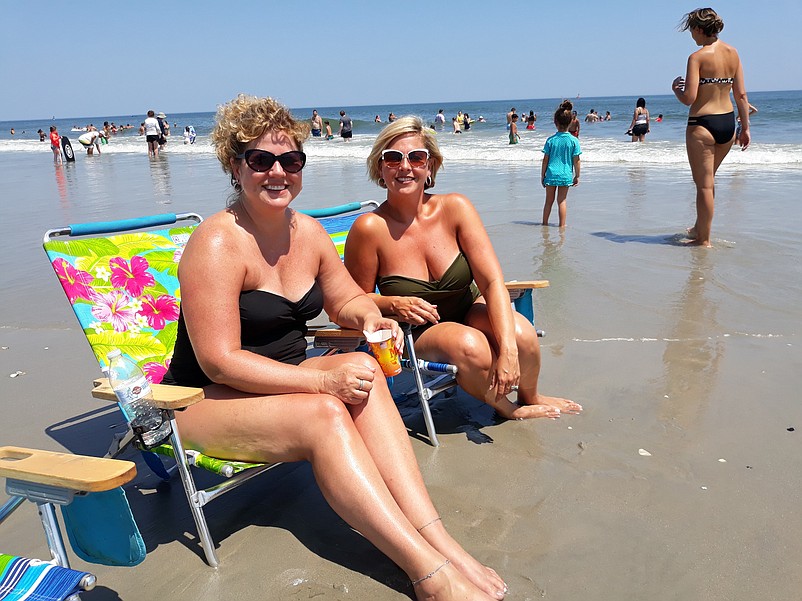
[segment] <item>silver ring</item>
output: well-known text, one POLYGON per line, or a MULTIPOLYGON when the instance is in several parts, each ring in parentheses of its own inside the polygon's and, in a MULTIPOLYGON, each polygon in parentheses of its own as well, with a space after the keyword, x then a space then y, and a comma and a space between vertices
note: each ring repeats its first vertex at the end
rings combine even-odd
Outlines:
POLYGON ((361 391, 363 390, 364 381, 363 379, 359 379, 359 386, 358 390, 361 391))
POLYGON ((519 386, 517 385, 511 385, 510 388, 511 391, 517 391, 519 390, 519 386))

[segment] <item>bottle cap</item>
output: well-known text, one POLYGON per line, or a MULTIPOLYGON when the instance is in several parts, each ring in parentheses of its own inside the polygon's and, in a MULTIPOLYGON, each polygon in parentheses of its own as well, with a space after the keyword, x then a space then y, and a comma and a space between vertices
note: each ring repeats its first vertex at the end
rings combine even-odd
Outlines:
POLYGON ((120 349, 114 349, 107 354, 107 358, 110 359, 121 355, 122 354, 120 349))

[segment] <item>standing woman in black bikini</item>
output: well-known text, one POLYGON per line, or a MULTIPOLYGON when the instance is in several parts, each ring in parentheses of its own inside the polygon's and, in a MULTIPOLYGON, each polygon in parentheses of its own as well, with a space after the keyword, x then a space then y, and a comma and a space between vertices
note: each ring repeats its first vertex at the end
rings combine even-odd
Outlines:
POLYGON ((701 8, 686 14, 681 25, 681 31, 690 30, 694 42, 701 47, 688 58, 686 77, 676 77, 671 88, 681 103, 690 106, 686 138, 687 153, 697 193, 696 197, 697 221, 688 233, 694 244, 709 247, 714 209, 714 178, 717 170, 735 140, 735 119, 730 94, 732 90, 742 123, 739 140, 744 151, 750 143, 749 118, 749 106, 741 61, 735 48, 718 39, 718 34, 724 27, 723 20, 710 8, 701 8))

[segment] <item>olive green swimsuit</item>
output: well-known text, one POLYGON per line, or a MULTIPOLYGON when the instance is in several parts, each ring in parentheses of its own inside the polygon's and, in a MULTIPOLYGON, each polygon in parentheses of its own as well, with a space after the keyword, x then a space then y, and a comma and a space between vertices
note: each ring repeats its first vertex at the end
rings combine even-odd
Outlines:
POLYGON ((463 323, 466 314, 480 294, 479 290, 473 281, 473 276, 469 263, 461 251, 439 280, 428 281, 397 275, 382 276, 378 278, 377 284, 380 294, 388 296, 413 296, 421 298, 436 306, 442 323, 447 321, 463 323))

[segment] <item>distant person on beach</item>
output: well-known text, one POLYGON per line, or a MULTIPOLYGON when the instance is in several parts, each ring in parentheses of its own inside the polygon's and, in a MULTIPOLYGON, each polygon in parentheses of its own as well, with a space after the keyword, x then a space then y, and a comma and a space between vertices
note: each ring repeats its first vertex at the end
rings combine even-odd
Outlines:
POLYGON ((445 123, 445 119, 444 110, 440 108, 434 120, 435 121, 435 125, 440 129, 444 128, 445 123))
POLYGON ((417 355, 458 365, 457 382, 466 392, 488 404, 504 419, 557 418, 563 413, 579 413, 582 407, 565 399, 544 396, 537 391, 541 356, 536 330, 526 318, 512 310, 501 267, 477 210, 467 197, 457 193, 431 194, 443 161, 435 136, 418 117, 405 117, 386 127, 377 137, 367 161, 369 178, 386 191, 386 200, 374 211, 359 217, 350 230, 345 247, 345 264, 360 287, 376 302, 383 314, 396 316, 413 325, 417 355), (510 401, 507 396, 517 389, 517 402, 510 401))
POLYGON ((377 114, 376 116, 375 114, 374 121, 376 123, 382 123, 380 116, 377 114))
POLYGON ((529 114, 526 119, 527 123, 526 129, 529 130, 535 130, 535 125, 537 117, 536 116, 533 110, 530 110, 529 114))
POLYGON ((655 122, 660 123, 663 121, 663 115, 664 114, 660 113, 655 120, 655 122))
POLYGON ((61 138, 57 130, 57 126, 50 126, 50 132, 49 136, 55 164, 62 164, 63 160, 61 154, 61 138))
POLYGON ((388 115, 388 123, 390 123, 394 122, 397 118, 392 111, 388 115))
POLYGON ((580 177, 580 158, 581 150, 578 138, 571 135, 568 130, 572 120, 572 103, 566 99, 560 106, 554 114, 554 123, 557 128, 558 132, 547 139, 542 151, 544 155, 541 165, 541 182, 546 191, 546 196, 543 212, 542 225, 548 225, 552 207, 556 197, 558 206, 559 228, 565 227, 567 218, 567 196, 569 187, 578 185, 580 177))
POLYGON ((463 119, 463 127, 464 131, 468 131, 470 130, 472 121, 469 115, 470 114, 465 113, 463 119))
POLYGON ((13 128, 10 129, 10 133, 13 137, 15 134, 15 129, 13 128))
POLYGON ((82 134, 78 137, 78 141, 86 150, 88 155, 92 156, 95 148, 98 154, 101 154, 100 146, 101 142, 101 133, 94 128, 93 129, 82 134))
POLYGON ((161 132, 158 121, 153 110, 149 110, 147 113, 147 117, 143 123, 144 131, 148 147, 148 156, 158 156, 159 150, 159 139, 161 132))
POLYGON ((161 112, 155 116, 159 124, 160 136, 158 141, 159 149, 163 150, 165 145, 167 144, 167 139, 170 134, 170 128, 169 123, 166 116, 163 112, 161 112))
POLYGON ((330 123, 327 119, 324 123, 325 127, 326 135, 326 140, 328 141, 333 140, 334 137, 332 131, 330 123))
POLYGON ((40 142, 44 142, 46 138, 45 132, 40 128, 37 132, 38 133, 40 142))
POLYGON ((612 118, 611 115, 610 111, 606 111, 604 119, 604 121, 611 121, 612 118))
POLYGON ((568 132, 576 138, 579 138, 581 124, 578 118, 577 111, 574 110, 571 112, 572 118, 571 122, 568 128, 568 132))
POLYGON ((518 144, 520 137, 518 133, 518 129, 517 124, 519 117, 517 114, 513 114, 511 120, 509 132, 509 145, 518 144))
POLYGON ((311 123, 311 135, 314 137, 321 137, 322 133, 322 119, 318 113, 318 112, 315 108, 312 112, 311 123))
POLYGON ((734 97, 741 123, 738 141, 743 151, 750 145, 749 103, 745 86, 743 69, 737 50, 719 39, 718 35, 723 29, 724 23, 713 9, 703 8, 685 14, 680 31, 689 30, 694 41, 701 48, 689 56, 685 78, 677 77, 672 83, 672 89, 680 102, 690 107, 686 133, 687 154, 696 191, 696 223, 686 231, 693 244, 710 247, 715 197, 715 173, 731 148, 735 139, 735 119, 730 93, 734 97))
POLYGON ((462 130, 457 120, 457 117, 453 117, 452 119, 453 133, 456 134, 461 134, 462 130))
POLYGON ((350 117, 346 115, 345 111, 340 111, 339 134, 344 140, 345 142, 349 142, 352 138, 353 135, 352 130, 352 121, 350 117))
POLYGON ((509 130, 512 122, 512 116, 516 111, 515 107, 511 107, 510 111, 506 114, 506 128, 509 130))
POLYGON ((646 108, 646 100, 641 97, 636 100, 636 107, 634 111, 632 121, 626 134, 631 135, 631 142, 643 142, 646 134, 650 132, 650 119, 648 110, 646 108))
POLYGON ((449 535, 428 494, 408 434, 378 363, 369 354, 360 352, 308 357, 306 351, 307 324, 324 310, 338 325, 362 331, 391 330, 396 347, 404 343, 398 322, 384 317, 348 274, 331 240, 318 221, 290 208, 303 187, 304 145, 310 123, 295 120, 288 109, 272 99, 242 95, 219 108, 211 139, 222 168, 231 178, 233 191, 226 208, 206 219, 193 233, 182 255, 179 276, 182 295, 175 352, 164 383, 202 387, 206 398, 175 416, 185 439, 212 456, 251 462, 310 462, 314 478, 328 504, 349 526, 366 538, 407 574, 417 599, 442 601, 502 599, 506 586, 496 573, 473 558, 449 535))
POLYGON ((184 144, 194 144, 196 137, 196 133, 194 127, 190 125, 186 125, 184 133, 184 144))
MULTIPOLYGON (((735 142, 738 146, 742 145, 740 140, 741 136, 742 127, 741 126, 741 120, 740 115, 736 117, 736 123, 735 142)), ((748 104, 748 114, 751 115, 758 112, 758 109, 754 105, 748 104)))
POLYGON ((139 127, 138 134, 139 135, 145 135, 145 123, 143 122, 142 121, 139 127))

